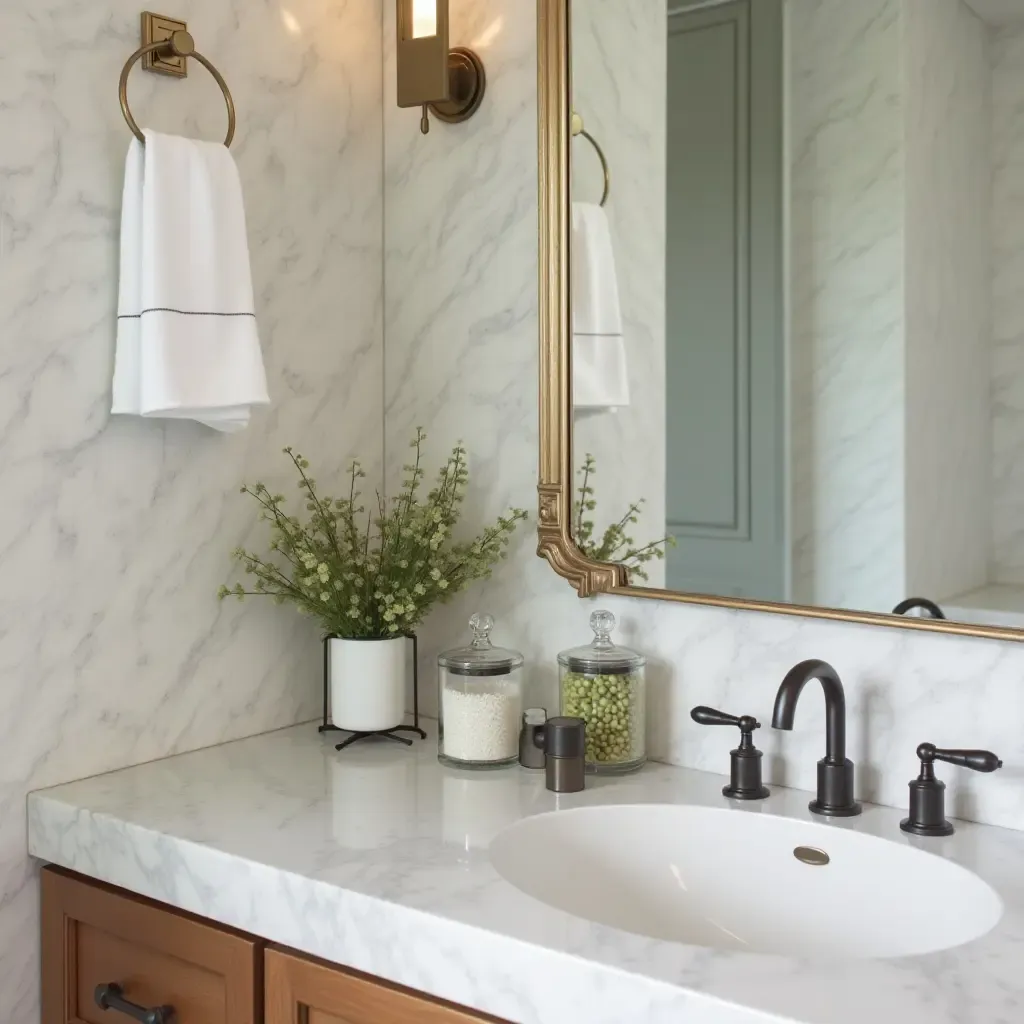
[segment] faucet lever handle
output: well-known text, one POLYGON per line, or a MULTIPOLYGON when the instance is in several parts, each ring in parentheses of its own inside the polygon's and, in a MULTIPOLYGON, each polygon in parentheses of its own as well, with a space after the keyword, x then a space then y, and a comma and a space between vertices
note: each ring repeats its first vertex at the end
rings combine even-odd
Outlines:
POLYGON ((945 819, 944 804, 945 784, 935 777, 933 765, 936 760, 986 773, 993 772, 1002 767, 1002 762, 992 751, 980 750, 940 749, 930 743, 921 743, 916 752, 920 762, 920 775, 909 783, 910 812, 908 818, 902 820, 900 826, 903 831, 920 836, 949 836, 955 831, 953 824, 945 819))
POLYGON ((701 725, 714 725, 737 726, 744 734, 750 734, 756 729, 761 727, 759 722, 751 716, 735 716, 704 706, 699 706, 692 709, 691 716, 692 720, 701 725))
POLYGON ((752 737, 753 731, 761 726, 753 716, 735 716, 704 706, 692 708, 691 717, 697 724, 737 726, 741 731, 740 745, 731 751, 731 761, 730 784, 723 788, 723 794, 730 799, 749 800, 763 799, 769 796, 769 789, 763 785, 761 770, 762 753, 755 748, 752 737))
POLYGON ((940 749, 929 743, 922 743, 917 750, 917 755, 923 764, 930 764, 936 760, 984 773, 991 773, 1002 767, 1003 762, 992 751, 982 750, 940 749))

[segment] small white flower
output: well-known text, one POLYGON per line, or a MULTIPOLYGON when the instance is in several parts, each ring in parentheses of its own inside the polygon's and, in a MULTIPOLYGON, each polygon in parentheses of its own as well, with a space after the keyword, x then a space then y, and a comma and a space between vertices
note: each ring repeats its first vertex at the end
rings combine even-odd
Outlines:
POLYGON ((438 585, 441 590, 446 590, 449 584, 447 580, 443 579, 438 581, 438 585))
POLYGON ((435 582, 441 578, 441 571, 436 567, 430 570, 430 576, 435 582))
POLYGON ((425 586, 421 583, 417 583, 414 588, 414 592, 419 596, 423 596, 426 594, 426 590, 425 586))
POLYGON ((330 601, 330 595, 328 591, 323 591, 320 595, 321 602, 326 603, 330 601))

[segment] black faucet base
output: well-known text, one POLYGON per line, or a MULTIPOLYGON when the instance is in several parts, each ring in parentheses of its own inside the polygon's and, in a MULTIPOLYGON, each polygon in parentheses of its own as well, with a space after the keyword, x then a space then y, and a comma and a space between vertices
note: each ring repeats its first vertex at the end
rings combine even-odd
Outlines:
POLYGON ((850 817, 858 815, 862 813, 862 806, 856 802, 850 804, 839 806, 832 806, 824 804, 817 800, 809 802, 809 808, 811 812, 819 815, 833 817, 850 817))
POLYGON ((855 771, 853 762, 848 758, 833 762, 826 757, 817 763, 817 798, 808 806, 813 813, 826 816, 841 817, 848 817, 860 814, 862 810, 861 806, 854 798, 854 785, 855 771))
POLYGON ((757 800, 764 799, 770 796, 770 791, 768 787, 762 786, 756 789, 741 789, 728 784, 722 789, 723 795, 731 799, 742 800, 757 800))
POLYGON ((910 817, 901 821, 900 826, 901 830, 907 833, 925 837, 942 837, 954 834, 956 828, 947 820, 941 825, 924 825, 914 822, 910 817))

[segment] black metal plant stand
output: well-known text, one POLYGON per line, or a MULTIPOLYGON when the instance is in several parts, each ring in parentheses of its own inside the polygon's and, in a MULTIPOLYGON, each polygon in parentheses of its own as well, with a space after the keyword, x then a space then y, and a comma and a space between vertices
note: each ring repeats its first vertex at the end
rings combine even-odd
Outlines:
MULTIPOLYGON (((380 737, 395 741, 408 746, 412 746, 412 739, 397 734, 407 732, 415 733, 422 739, 426 739, 427 734, 420 726, 418 691, 418 641, 416 633, 404 635, 413 642, 413 715, 414 721, 412 725, 400 725, 388 730, 364 732, 354 732, 335 746, 339 751, 358 741, 371 737, 380 737)), ((342 638, 334 634, 324 637, 323 682, 323 719, 318 731, 322 733, 330 731, 346 732, 328 721, 329 707, 329 640, 342 638)))

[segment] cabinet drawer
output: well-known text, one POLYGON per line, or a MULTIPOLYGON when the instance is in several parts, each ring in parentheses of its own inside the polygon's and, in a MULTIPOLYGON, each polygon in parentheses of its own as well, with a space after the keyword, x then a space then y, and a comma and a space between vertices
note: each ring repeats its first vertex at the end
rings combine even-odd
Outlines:
POLYGON ((41 878, 42 920, 42 1024, 132 1024, 132 1017, 114 1008, 103 1010, 95 1001, 96 986, 116 983, 129 1003, 148 1008, 166 1005, 174 1008, 174 1024, 259 1024, 262 1008, 262 945, 259 941, 108 886, 86 880, 56 868, 44 868, 41 878))
POLYGON ((265 954, 266 982, 266 1024, 422 1024, 502 1024, 496 1018, 479 1014, 367 976, 301 957, 272 947, 265 954))

